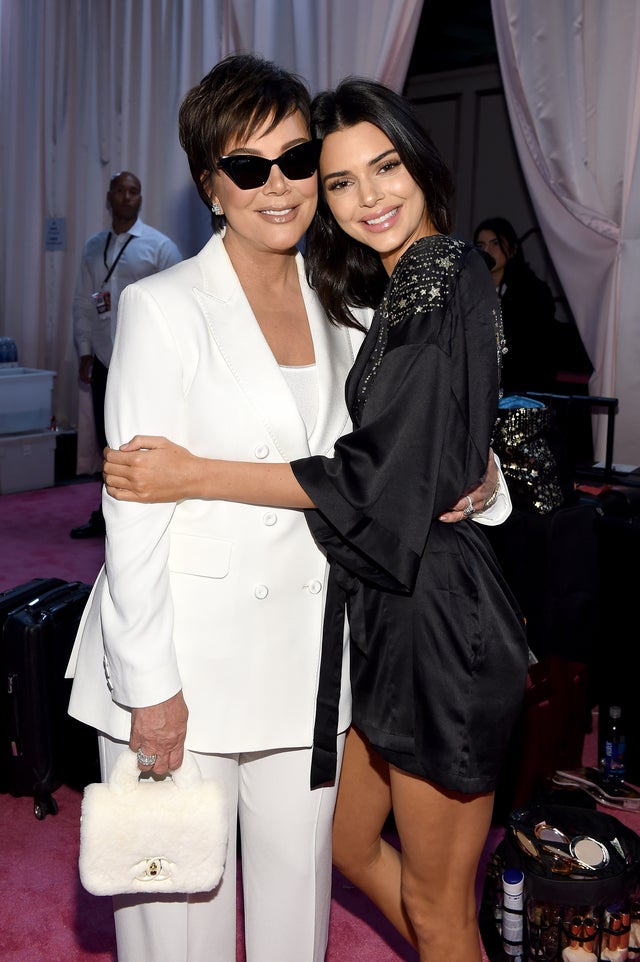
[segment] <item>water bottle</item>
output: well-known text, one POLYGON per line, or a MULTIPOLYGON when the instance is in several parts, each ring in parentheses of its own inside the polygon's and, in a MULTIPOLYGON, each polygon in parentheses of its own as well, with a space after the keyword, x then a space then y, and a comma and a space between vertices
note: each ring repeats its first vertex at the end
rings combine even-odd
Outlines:
POLYGON ((605 731, 603 768, 605 783, 613 787, 620 785, 625 782, 625 736, 622 722, 620 706, 612 705, 609 709, 607 724, 605 731))

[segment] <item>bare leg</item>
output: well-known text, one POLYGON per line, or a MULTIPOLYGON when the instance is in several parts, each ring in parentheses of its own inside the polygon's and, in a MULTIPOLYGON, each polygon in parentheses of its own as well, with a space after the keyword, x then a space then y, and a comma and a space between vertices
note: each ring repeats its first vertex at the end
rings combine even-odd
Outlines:
POLYGON ((475 884, 478 864, 491 822, 493 803, 493 794, 467 795, 445 792, 431 783, 389 765, 372 750, 363 734, 352 728, 348 733, 334 819, 333 856, 335 866, 366 894, 405 938, 418 949, 421 962, 449 962, 453 957, 469 962, 481 962, 482 956, 478 929, 475 884), (402 855, 380 835, 392 806, 401 842, 402 855))
POLYGON ((481 962, 482 956, 477 920, 475 885, 478 864, 491 822, 494 794, 468 795, 443 791, 431 783, 390 766, 390 781, 395 817, 402 848, 402 898, 417 937, 420 962, 450 962, 451 958, 463 959, 467 962, 481 962))
POLYGON ((334 818, 333 837, 333 862, 342 874, 366 894, 405 938, 417 948, 417 942, 401 900, 401 857, 397 849, 380 836, 392 806, 388 764, 373 751, 362 733, 352 727, 347 736, 334 818))

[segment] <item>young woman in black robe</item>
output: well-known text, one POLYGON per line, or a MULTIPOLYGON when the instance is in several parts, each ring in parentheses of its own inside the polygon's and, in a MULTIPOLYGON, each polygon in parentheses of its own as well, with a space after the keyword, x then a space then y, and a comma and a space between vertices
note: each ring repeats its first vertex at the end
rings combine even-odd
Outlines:
MULTIPOLYGON (((322 194, 305 252, 309 277, 331 319, 341 322, 349 305, 379 307, 345 388, 354 431, 338 440, 332 457, 316 456, 282 465, 201 460, 172 444, 169 452, 183 497, 203 497, 307 509, 309 526, 331 560, 311 784, 320 784, 335 777, 335 728, 345 605, 351 632, 353 726, 347 738, 334 824, 334 862, 344 874, 365 891, 418 950, 422 962, 481 962, 474 880, 492 816, 493 792, 503 753, 523 697, 528 651, 520 615, 481 528, 475 524, 446 524, 438 520, 463 490, 474 490, 484 473, 498 404, 502 331, 497 297, 481 254, 450 234, 450 175, 405 99, 373 81, 350 79, 314 100, 314 132, 323 142, 320 163, 322 194), (392 808, 400 839, 401 853, 381 837, 382 829, 392 808)), ((118 452, 110 452, 105 468, 108 493, 117 498, 129 499, 125 467, 119 477, 118 452)), ((152 448, 159 439, 136 437, 125 448, 152 448)))

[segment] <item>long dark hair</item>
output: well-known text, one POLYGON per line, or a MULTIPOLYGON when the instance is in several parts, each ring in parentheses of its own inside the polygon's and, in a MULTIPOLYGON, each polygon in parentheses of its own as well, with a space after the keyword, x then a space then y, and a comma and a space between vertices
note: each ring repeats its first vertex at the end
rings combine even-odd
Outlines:
POLYGON ((478 238, 480 233, 485 230, 493 232, 495 235, 501 250, 507 262, 513 258, 523 261, 524 259, 518 236, 511 222, 499 216, 484 219, 476 226, 473 236, 473 242, 475 246, 478 242, 478 238))
MULTIPOLYGON (((311 136, 321 139, 333 132, 368 122, 379 128, 390 140, 411 176, 423 192, 431 221, 438 232, 448 235, 452 229, 450 207, 454 182, 448 168, 431 139, 418 120, 408 100, 380 83, 363 78, 347 77, 333 90, 317 94, 311 105, 311 136)), ((389 279, 377 252, 347 235, 338 225, 330 211, 321 185, 317 212, 307 235, 305 258, 308 280, 317 293, 326 312, 333 322, 360 327, 348 307, 378 307, 389 279)))
MULTIPOLYGON (((223 59, 194 87, 189 90, 182 101, 179 112, 179 137, 181 145, 186 152, 192 177, 200 197, 209 209, 210 202, 205 186, 209 176, 214 170, 219 159, 233 140, 241 140, 250 130, 257 129, 268 121, 272 130, 286 117, 299 110, 306 125, 310 124, 310 95, 302 78, 261 57, 251 54, 235 54, 223 59)), ((215 233, 221 230, 225 222, 224 216, 212 215, 212 226, 215 233)))

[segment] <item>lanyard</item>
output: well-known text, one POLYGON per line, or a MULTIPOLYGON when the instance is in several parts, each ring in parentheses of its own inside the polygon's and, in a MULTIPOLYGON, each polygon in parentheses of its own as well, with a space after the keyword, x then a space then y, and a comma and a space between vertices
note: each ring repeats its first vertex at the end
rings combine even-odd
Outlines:
MULTIPOLYGON (((134 237, 130 235, 116 256, 104 279, 102 286, 106 285, 125 249, 133 238, 134 237)), ((103 260, 106 269, 108 267, 107 262, 107 253, 110 245, 111 237, 111 232, 109 232, 103 254, 103 260)))

